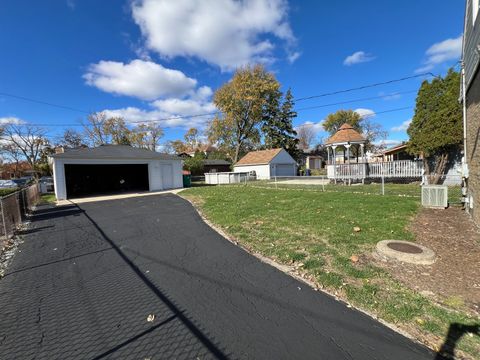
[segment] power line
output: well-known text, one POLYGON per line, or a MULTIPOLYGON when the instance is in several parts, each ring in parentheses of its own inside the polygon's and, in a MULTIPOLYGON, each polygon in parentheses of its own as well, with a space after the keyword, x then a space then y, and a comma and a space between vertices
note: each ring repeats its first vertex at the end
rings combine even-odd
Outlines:
POLYGON ((40 100, 38 100, 26 97, 8 93, 2 92, 0 92, 0 95, 3 96, 14 98, 22 100, 36 103, 49 106, 60 108, 77 112, 86 113, 88 114, 92 112, 89 112, 84 110, 78 109, 68 106, 56 104, 40 100))
MULTIPOLYGON (((389 93, 378 96, 373 97, 361 98, 354 99, 346 101, 332 103, 317 105, 296 109, 296 111, 301 111, 313 109, 352 103, 358 102, 378 99, 382 99, 388 97, 407 94, 417 92, 417 90, 408 90, 410 91, 397 92, 389 93)), ((130 121, 126 121, 130 124, 152 122, 156 122, 195 117, 215 115, 221 112, 211 112, 213 113, 199 114, 188 116, 177 116, 165 118, 155 119, 149 119, 130 121)), ((63 126, 67 127, 70 126, 74 127, 83 125, 79 123, 52 124, 31 124, 33 125, 49 127, 63 126)))
POLYGON ((431 72, 427 72, 411 76, 390 80, 384 82, 374 83, 352 88, 325 93, 317 95, 309 96, 296 99, 296 102, 301 101, 307 100, 315 98, 324 97, 354 91, 375 87, 403 81, 411 79, 420 77, 429 76, 438 77, 431 72))
MULTIPOLYGON (((392 109, 376 112, 369 114, 364 115, 360 115, 362 120, 366 118, 373 117, 379 114, 395 112, 399 111, 408 110, 412 108, 409 106, 406 107, 404 107, 392 109)), ((319 124, 319 122, 315 123, 306 123, 298 125, 299 127, 304 126, 315 126, 319 124)))
MULTIPOLYGON (((42 127, 69 127, 82 126, 84 125, 80 123, 64 124, 49 124, 33 123, 29 125, 32 125, 42 127)), ((380 114, 393 112, 411 109, 411 108, 412 107, 408 106, 406 107, 396 108, 382 111, 376 112, 372 114, 368 114, 361 117, 366 118, 380 114)), ((151 121, 160 121, 158 120, 143 120, 137 122, 143 123, 151 121)), ((129 121, 126 123, 130 124, 133 123, 129 121)), ((307 124, 310 125, 315 125, 313 124, 307 124)))
POLYGON ((307 110, 332 106, 345 104, 357 102, 366 101, 385 98, 391 96, 408 94, 417 92, 419 90, 409 90, 411 91, 398 92, 387 94, 386 94, 379 96, 364 98, 356 99, 352 100, 333 103, 318 105, 316 105, 308 107, 304 107, 296 110, 297 111, 307 110))
MULTIPOLYGON (((426 76, 438 77, 430 72, 399 78, 377 83, 367 84, 362 86, 330 92, 296 99, 296 102, 322 97, 330 96, 338 94, 370 88, 389 84, 404 81, 415 78, 426 76)), ((14 94, 4 92, 0 92, 0 96, 5 96, 31 102, 63 109, 88 114, 92 112, 68 106, 31 98, 14 94)), ((135 121, 131 121, 128 123, 156 122, 161 121, 208 116, 219 114, 221 112, 216 112, 187 115, 182 115, 156 119, 147 119, 135 121)))

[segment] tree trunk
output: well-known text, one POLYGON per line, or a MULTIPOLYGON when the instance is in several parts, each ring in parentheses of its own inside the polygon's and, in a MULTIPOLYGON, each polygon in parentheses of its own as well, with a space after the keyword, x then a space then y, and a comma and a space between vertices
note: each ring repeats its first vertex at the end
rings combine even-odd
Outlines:
POLYGON ((439 156, 439 158, 436 162, 434 178, 433 179, 433 184, 438 184, 444 174, 448 160, 449 155, 448 153, 444 153, 439 156))
POLYGON ((236 146, 235 149, 235 153, 233 161, 234 165, 238 160, 239 154, 241 146, 241 145, 240 141, 236 146))

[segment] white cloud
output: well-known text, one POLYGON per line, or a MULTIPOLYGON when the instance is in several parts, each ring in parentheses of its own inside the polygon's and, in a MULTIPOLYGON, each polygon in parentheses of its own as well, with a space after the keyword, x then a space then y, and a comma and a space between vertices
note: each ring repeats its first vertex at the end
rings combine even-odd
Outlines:
POLYGON ((396 146, 401 144, 402 142, 401 140, 389 139, 385 139, 377 142, 372 143, 376 146, 389 147, 391 147, 396 146))
POLYGON ((401 124, 397 126, 392 127, 392 129, 390 129, 394 132, 402 132, 407 130, 412 121, 412 119, 407 119, 409 120, 406 120, 401 124))
POLYGON ((310 127, 317 133, 318 133, 324 130, 323 127, 323 120, 318 122, 307 121, 303 123, 296 126, 294 130, 298 131, 298 129, 304 126, 310 127))
POLYGON ((75 10, 76 6, 76 4, 74 0, 66 0, 66 3, 69 9, 71 10, 75 10))
POLYGON ((364 108, 360 108, 353 110, 361 116, 361 118, 366 118, 375 117, 376 115, 376 114, 373 110, 364 108))
POLYGON ((152 100, 162 96, 182 96, 193 90, 196 86, 197 80, 188 77, 182 72, 178 70, 168 69, 159 64, 153 62, 136 59, 127 64, 121 62, 109 61, 100 61, 99 63, 90 65, 87 73, 83 76, 87 84, 109 93, 131 96, 146 100, 152 100))
POLYGON ((401 94, 397 93, 386 94, 385 92, 381 92, 380 91, 379 96, 381 96, 383 100, 387 101, 392 100, 397 100, 401 98, 402 97, 401 94))
POLYGON ((215 112, 216 110, 215 106, 211 103, 203 103, 190 99, 183 99, 171 98, 169 99, 161 100, 157 100, 152 104, 159 110, 167 113, 180 115, 185 116, 215 112))
POLYGON ((371 54, 369 54, 363 51, 358 51, 354 53, 353 54, 346 57, 343 63, 344 65, 349 66, 356 64, 367 62, 374 60, 375 58, 376 57, 371 54))
POLYGON ((208 87, 202 87, 189 98, 185 99, 171 98, 157 100, 151 103, 149 109, 142 109, 135 107, 129 107, 118 109, 110 109, 104 110, 108 117, 118 116, 124 118, 126 122, 133 123, 150 122, 154 120, 162 127, 169 128, 187 128, 194 127, 203 128, 209 120, 213 117, 212 113, 216 112, 216 107, 208 100, 210 96, 199 98, 197 93, 207 93, 208 87), (197 116, 204 114, 206 116, 197 116))
POLYGON ((426 50, 426 59, 423 63, 423 66, 417 69, 416 73, 428 72, 438 65, 444 63, 448 61, 458 60, 460 58, 462 49, 462 40, 463 36, 461 35, 456 38, 451 38, 434 44, 426 50))
POLYGON ((201 101, 205 101, 210 98, 213 94, 213 92, 211 88, 207 86, 203 86, 199 88, 196 91, 190 94, 190 97, 193 99, 201 101))
POLYGON ((145 46, 166 58, 172 58, 177 56, 194 57, 219 66, 224 70, 230 70, 242 65, 254 62, 270 62, 274 59, 272 53, 275 47, 273 38, 280 39, 286 46, 290 62, 296 60, 299 54, 292 50, 296 41, 288 21, 288 5, 286 0, 258 0, 254 1, 214 0, 193 1, 189 0, 133 0, 132 5, 132 13, 134 21, 138 24, 145 39, 145 46))
POLYGON ((292 63, 296 61, 301 55, 301 53, 299 52, 292 52, 294 53, 290 53, 287 58, 288 58, 289 63, 292 63))
POLYGON ((182 115, 175 115, 155 109, 146 110, 133 107, 126 107, 128 108, 114 109, 110 109, 104 110, 108 117, 122 117, 129 123, 149 123, 154 122, 164 128, 181 128, 186 129, 192 127, 203 128, 211 118, 213 116, 197 117, 192 118, 184 117, 178 117, 182 115))
POLYGON ((0 125, 11 125, 9 124, 17 125, 21 125, 26 123, 27 122, 23 120, 16 117, 0 117, 0 125))

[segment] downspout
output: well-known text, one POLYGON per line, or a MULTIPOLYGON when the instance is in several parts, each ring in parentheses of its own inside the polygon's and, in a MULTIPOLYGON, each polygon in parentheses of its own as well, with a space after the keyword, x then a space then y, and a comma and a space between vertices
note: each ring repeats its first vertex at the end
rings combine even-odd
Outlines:
POLYGON ((467 123, 467 118, 466 97, 466 89, 465 70, 463 58, 461 62, 462 69, 461 73, 462 77, 462 87, 463 119, 463 142, 464 150, 463 148, 464 158, 464 164, 467 164, 467 127, 466 129, 467 123))
POLYGON ((468 192, 468 168, 467 145, 467 119, 466 90, 465 67, 464 59, 462 59, 461 64, 462 90, 462 99, 463 121, 463 146, 462 169, 462 200, 464 204, 464 208, 468 213, 470 200, 468 192))

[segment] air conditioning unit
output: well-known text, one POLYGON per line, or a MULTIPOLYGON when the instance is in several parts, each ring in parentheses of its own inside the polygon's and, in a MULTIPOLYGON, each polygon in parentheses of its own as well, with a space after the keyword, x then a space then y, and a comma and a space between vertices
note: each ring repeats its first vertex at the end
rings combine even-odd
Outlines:
POLYGON ((444 209, 448 207, 448 187, 443 185, 422 185, 422 194, 421 198, 422 206, 430 208, 442 208, 444 209))

